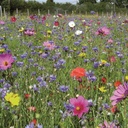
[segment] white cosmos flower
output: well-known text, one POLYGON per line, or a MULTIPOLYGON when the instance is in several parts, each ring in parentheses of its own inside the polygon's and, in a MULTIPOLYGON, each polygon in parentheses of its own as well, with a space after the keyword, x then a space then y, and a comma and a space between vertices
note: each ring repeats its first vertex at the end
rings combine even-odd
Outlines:
POLYGON ((70 28, 71 26, 71 28, 75 27, 75 22, 74 21, 70 21, 68 24, 70 28))
POLYGON ((78 30, 74 33, 77 35, 81 35, 82 33, 82 31, 80 30, 78 30))
POLYGON ((82 22, 85 22, 85 20, 82 20, 82 22))

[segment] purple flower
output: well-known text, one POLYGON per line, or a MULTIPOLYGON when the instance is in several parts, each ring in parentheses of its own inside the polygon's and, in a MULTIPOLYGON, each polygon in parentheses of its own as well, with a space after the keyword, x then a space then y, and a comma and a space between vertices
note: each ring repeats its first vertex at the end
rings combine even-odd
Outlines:
POLYGON ((39 82, 42 82, 43 80, 44 79, 40 76, 39 76, 35 79, 39 82))
POLYGON ((66 92, 70 89, 69 88, 68 86, 63 85, 59 87, 59 90, 62 92, 66 92))
POLYGON ((54 75, 50 75, 50 82, 52 82, 56 80, 56 76, 54 75))
POLYGON ((96 47, 95 47, 91 49, 95 52, 98 52, 98 48, 96 47))
POLYGON ((74 45, 78 46, 80 43, 81 42, 76 41, 78 42, 74 42, 74 45))
POLYGON ((52 106, 52 102, 50 100, 47 104, 48 106, 52 106))
POLYGON ((96 79, 96 76, 94 76, 94 73, 90 70, 86 72, 86 75, 88 80, 93 82, 96 81, 97 77, 96 79))
POLYGON ((17 72, 13 72, 11 73, 14 78, 15 75, 16 77, 18 73, 17 72))
POLYGON ((33 90, 35 91, 39 91, 39 89, 35 83, 32 87, 33 90))
POLYGON ((64 108, 65 106, 66 110, 71 111, 73 111, 74 107, 72 104, 68 104, 64 103, 64 108))
POLYGON ((64 46, 63 49, 66 53, 69 49, 69 47, 68 46, 64 46))
POLYGON ((118 86, 118 87, 113 93, 114 95, 110 97, 110 100, 112 100, 112 104, 113 106, 117 104, 119 102, 125 99, 128 95, 128 84, 127 83, 123 83, 125 84, 123 85, 118 86))
POLYGON ((43 53, 39 56, 41 56, 41 58, 47 58, 49 55, 49 53, 43 53))
POLYGON ((18 62, 15 64, 19 67, 22 67, 24 63, 22 62, 18 62))
POLYGON ((94 15, 95 13, 95 11, 90 11, 90 14, 94 15))
MULTIPOLYGON (((33 122, 31 123, 24 128, 35 128, 35 126, 33 122)), ((37 128, 43 128, 43 126, 39 124, 37 124, 37 128)))
POLYGON ((111 107, 106 103, 105 103, 101 105, 104 107, 102 108, 108 109, 111 107))
POLYGON ((94 105, 92 99, 88 100, 88 106, 91 107, 94 105))
POLYGON ((27 57, 27 53, 23 54, 21 56, 22 60, 23 59, 27 57))
POLYGON ((93 67, 96 68, 98 68, 100 63, 98 62, 94 62, 94 63, 93 67))

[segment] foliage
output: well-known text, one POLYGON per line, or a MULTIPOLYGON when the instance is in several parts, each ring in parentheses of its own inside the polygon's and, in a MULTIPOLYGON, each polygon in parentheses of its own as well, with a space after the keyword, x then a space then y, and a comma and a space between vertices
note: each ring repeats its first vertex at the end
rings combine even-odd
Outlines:
MULTIPOLYGON (((26 13, 27 11, 25 10, 29 9, 30 13, 34 13, 37 14, 39 8, 42 14, 43 12, 44 14, 48 12, 49 9, 50 13, 55 13, 53 12, 58 11, 58 13, 63 13, 64 15, 65 9, 69 14, 72 13, 72 12, 85 14, 86 12, 95 11, 100 13, 101 12, 109 12, 114 10, 114 4, 111 2, 115 0, 100 0, 102 1, 97 3, 96 0, 79 0, 79 1, 76 5, 69 3, 63 3, 65 4, 60 3, 56 3, 52 0, 47 0, 47 2, 45 3, 40 3, 36 1, 32 1, 16 0, 11 0, 9 3, 9 0, 2 0, 0 3, 2 6, 4 8, 11 13, 12 16, 16 10, 17 9, 21 12, 22 12, 26 13)), ((116 0, 115 4, 115 8, 117 11, 121 11, 121 10, 126 12, 128 7, 128 1, 126 0, 116 0), (125 9, 123 8, 126 7, 125 9)))

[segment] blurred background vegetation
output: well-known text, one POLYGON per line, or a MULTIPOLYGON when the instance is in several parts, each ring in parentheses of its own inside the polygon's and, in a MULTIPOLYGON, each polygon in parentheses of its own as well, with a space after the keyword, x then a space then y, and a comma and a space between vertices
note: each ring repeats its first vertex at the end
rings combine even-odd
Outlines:
POLYGON ((18 9, 18 13, 23 14, 27 14, 27 10, 29 10, 29 13, 32 14, 38 14, 40 10, 41 15, 42 14, 47 14, 49 12, 51 14, 60 13, 65 14, 72 14, 70 13, 80 14, 91 13, 89 12, 94 11, 100 13, 104 13, 109 12, 107 13, 113 12, 128 13, 128 0, 93 0, 78 0, 77 4, 65 3, 64 4, 60 3, 55 3, 54 0, 47 0, 47 2, 41 2, 43 3, 38 2, 35 0, 26 0, 28 1, 22 0, 0 0, 0 6, 2 6, 2 8, 6 10, 9 14, 14 15, 16 13, 16 9, 18 9))

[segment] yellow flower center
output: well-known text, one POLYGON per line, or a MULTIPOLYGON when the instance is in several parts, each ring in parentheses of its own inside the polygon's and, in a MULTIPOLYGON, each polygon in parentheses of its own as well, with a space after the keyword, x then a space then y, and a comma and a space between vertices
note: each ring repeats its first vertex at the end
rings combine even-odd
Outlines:
POLYGON ((76 110, 80 110, 80 107, 76 107, 76 110))
POLYGON ((122 97, 125 97, 124 93, 123 95, 122 93, 122 97))
POLYGON ((8 66, 8 62, 6 60, 4 63, 4 66, 8 66))

